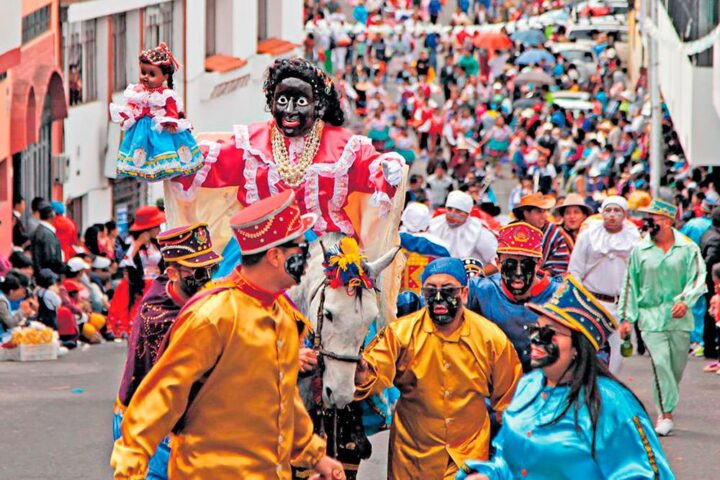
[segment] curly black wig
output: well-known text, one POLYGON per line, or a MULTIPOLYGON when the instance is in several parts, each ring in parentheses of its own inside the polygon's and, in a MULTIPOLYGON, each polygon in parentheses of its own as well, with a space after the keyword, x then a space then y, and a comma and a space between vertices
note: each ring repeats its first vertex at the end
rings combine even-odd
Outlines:
POLYGON ((267 69, 263 89, 266 99, 267 109, 271 108, 276 87, 281 81, 287 78, 297 78, 306 82, 312 86, 317 108, 324 109, 322 120, 334 126, 342 126, 345 120, 344 113, 341 107, 338 93, 330 77, 316 65, 300 57, 288 59, 278 59, 267 69))

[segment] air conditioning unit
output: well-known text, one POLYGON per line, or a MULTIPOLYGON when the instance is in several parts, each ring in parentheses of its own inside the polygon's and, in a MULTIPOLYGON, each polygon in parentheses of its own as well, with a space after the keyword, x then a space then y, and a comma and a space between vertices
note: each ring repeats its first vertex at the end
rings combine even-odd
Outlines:
POLYGON ((64 184, 69 180, 70 160, 69 155, 62 153, 58 155, 52 156, 52 164, 51 164, 53 180, 54 183, 64 184))

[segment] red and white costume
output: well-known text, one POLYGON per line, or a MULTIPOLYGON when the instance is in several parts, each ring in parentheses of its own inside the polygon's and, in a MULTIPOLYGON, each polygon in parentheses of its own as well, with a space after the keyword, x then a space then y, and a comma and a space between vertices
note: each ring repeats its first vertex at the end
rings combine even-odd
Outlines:
MULTIPOLYGON (((356 236, 356 232, 345 210, 350 192, 372 193, 372 202, 381 208, 381 214, 389 212, 396 189, 385 180, 382 167, 384 161, 398 162, 400 166, 405 165, 402 157, 393 152, 380 154, 375 150, 369 138, 354 134, 346 129, 325 124, 319 149, 305 176, 305 182, 294 189, 302 213, 315 213, 319 218, 313 229, 316 233, 335 232, 356 236)), ((247 206, 267 197, 291 188, 283 182, 273 157, 271 141, 271 133, 274 121, 234 126, 232 140, 200 143, 205 159, 205 164, 198 174, 174 179, 173 189, 177 195, 189 200, 194 198, 197 188, 217 188, 237 186, 237 198, 242 206, 247 206)), ((291 162, 297 163, 303 153, 305 140, 301 138, 284 139, 291 162)))

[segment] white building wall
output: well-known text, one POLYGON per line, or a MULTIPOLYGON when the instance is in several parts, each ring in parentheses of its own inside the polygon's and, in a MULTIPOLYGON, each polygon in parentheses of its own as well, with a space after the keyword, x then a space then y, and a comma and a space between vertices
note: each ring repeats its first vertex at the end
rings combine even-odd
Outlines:
POLYGON ((713 58, 713 101, 716 112, 720 115, 720 36, 718 36, 714 45, 713 58))
POLYGON ((680 39, 663 5, 658 4, 658 21, 659 37, 665 41, 658 41, 659 55, 659 74, 662 94, 672 117, 673 123, 688 160, 692 166, 720 165, 720 155, 717 155, 717 140, 720 136, 720 115, 708 98, 708 92, 712 90, 713 72, 711 67, 697 67, 692 64, 687 56, 679 55, 678 50, 680 39))
MULTIPOLYGON (((104 174, 104 165, 105 149, 107 145, 107 121, 99 121, 106 116, 106 103, 101 101, 94 101, 70 107, 68 117, 65 121, 64 135, 65 143, 65 152, 69 157, 68 179, 64 186, 65 200, 83 197, 91 191, 109 189, 109 183, 104 174)), ((108 211, 111 204, 107 203, 108 211)), ((111 217, 106 216, 105 221, 111 217)))
POLYGON ((2 0, 2 15, 0 15, 0 54, 20 47, 22 43, 22 24, 21 20, 22 16, 22 0, 2 0))

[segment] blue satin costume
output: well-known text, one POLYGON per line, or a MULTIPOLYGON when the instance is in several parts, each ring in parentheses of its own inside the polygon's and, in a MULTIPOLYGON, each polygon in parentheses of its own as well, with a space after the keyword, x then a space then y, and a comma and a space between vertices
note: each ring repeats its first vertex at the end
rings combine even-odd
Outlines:
MULTIPOLYGON (((583 403, 578 412, 578 427, 576 430, 573 407, 556 423, 548 425, 565 407, 570 386, 548 387, 541 369, 525 375, 520 382, 513 400, 503 416, 503 426, 493 444, 497 452, 491 461, 467 461, 466 467, 493 480, 529 479, 538 480, 556 480, 655 479, 666 480, 675 478, 664 454, 651 422, 643 408, 630 392, 614 381, 604 377, 597 379, 603 401, 597 426, 595 458, 591 456, 592 428, 587 407, 583 403)), ((469 474, 461 470, 455 480, 465 479, 469 474)))
MULTIPOLYGON (((517 303, 511 300, 504 292, 501 285, 502 279, 499 272, 488 277, 477 277, 470 279, 467 308, 483 316, 499 326, 508 337, 515 348, 523 367, 523 371, 528 372, 530 363, 530 343, 527 333, 524 329, 525 325, 536 323, 537 315, 525 307, 525 303, 517 303)), ((549 300, 561 282, 561 278, 553 278, 544 290, 526 301, 530 303, 543 304, 549 300)))

